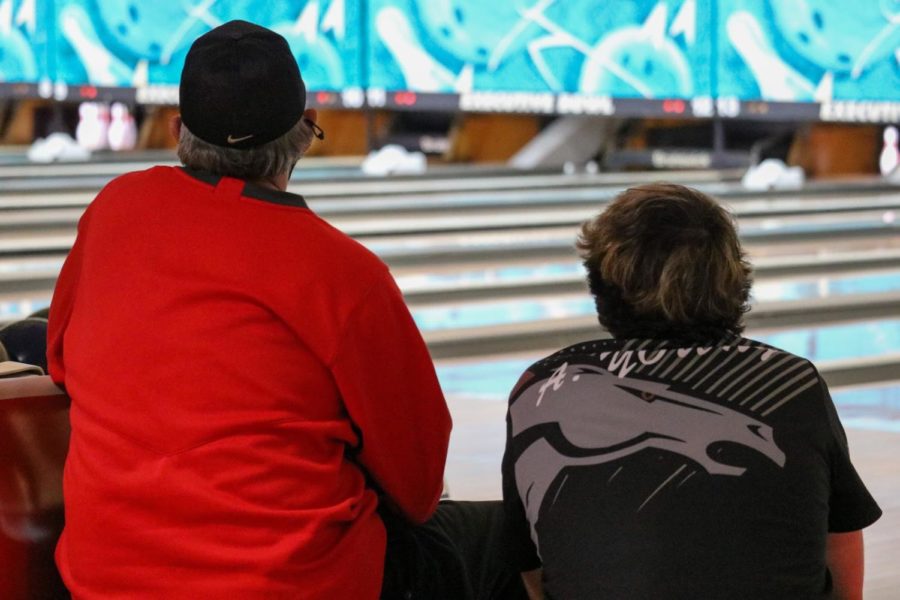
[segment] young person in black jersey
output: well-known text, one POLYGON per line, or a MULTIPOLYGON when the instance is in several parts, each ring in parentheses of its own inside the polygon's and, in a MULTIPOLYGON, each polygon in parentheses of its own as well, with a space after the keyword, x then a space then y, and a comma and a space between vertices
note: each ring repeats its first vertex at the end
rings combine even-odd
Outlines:
POLYGON ((578 240, 600 321, 613 338, 577 344, 538 361, 525 372, 509 397, 507 446, 503 462, 503 490, 511 548, 533 598, 697 599, 860 598, 862 592, 863 530, 882 514, 851 464, 846 438, 824 382, 810 361, 741 336, 752 279, 732 219, 716 201, 695 190, 676 185, 656 184, 625 190, 599 216, 585 224, 578 240))

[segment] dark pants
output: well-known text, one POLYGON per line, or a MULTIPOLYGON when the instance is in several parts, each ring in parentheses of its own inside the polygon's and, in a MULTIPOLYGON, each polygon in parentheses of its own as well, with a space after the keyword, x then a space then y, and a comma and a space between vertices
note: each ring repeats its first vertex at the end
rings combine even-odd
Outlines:
POLYGON ((507 563, 502 541, 504 513, 501 502, 472 502, 442 501, 433 517, 421 526, 412 525, 386 511, 381 511, 387 532, 387 545, 382 600, 528 600, 518 571, 507 563))

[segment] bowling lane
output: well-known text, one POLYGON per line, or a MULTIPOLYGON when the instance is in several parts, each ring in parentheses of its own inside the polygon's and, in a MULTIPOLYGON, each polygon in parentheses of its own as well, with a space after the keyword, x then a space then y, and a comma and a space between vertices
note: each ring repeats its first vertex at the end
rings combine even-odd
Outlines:
MULTIPOLYGON (((32 196, 44 195, 79 190, 88 201, 113 178, 127 172, 143 170, 159 165, 168 166, 178 166, 178 162, 170 161, 168 155, 166 160, 130 163, 128 168, 110 169, 108 173, 103 167, 90 163, 79 165, 74 164, 32 165, 14 170, 0 168, 0 194, 23 193, 32 196), (59 167, 58 172, 53 169, 59 167)), ((328 180, 341 181, 351 179, 359 179, 364 176, 358 168, 358 159, 352 159, 348 165, 343 165, 341 159, 334 159, 334 164, 325 163, 319 167, 308 167, 294 172, 292 182, 328 180)), ((333 159, 321 159, 330 163, 333 159)))
MULTIPOLYGON (((582 289, 572 293, 525 294, 503 298, 486 297, 446 302, 416 302, 412 294, 408 298, 413 316, 436 357, 480 354, 525 347, 535 344, 552 344, 563 337, 570 342, 589 336, 596 326, 593 299, 582 289)), ((805 324, 833 321, 855 321, 894 314, 900 295, 900 269, 855 273, 842 273, 802 278, 758 278, 754 288, 754 310, 747 316, 750 327, 776 327, 770 335, 792 341, 805 324)), ((0 294, 0 322, 20 318, 49 304, 51 292, 48 288, 44 293, 25 294, 14 292, 0 294)), ((886 345, 879 353, 888 354, 900 349, 900 332, 896 323, 884 321, 885 330, 877 333, 886 345)), ((841 355, 829 358, 854 357, 841 355)))
MULTIPOLYGON (((620 175, 595 175, 565 176, 557 174, 516 173, 512 175, 507 171, 505 175, 474 179, 465 173, 410 177, 373 178, 357 177, 356 181, 334 177, 311 178, 300 183, 292 183, 290 191, 304 195, 313 209, 323 216, 343 214, 373 214, 468 209, 486 211, 506 208, 518 210, 522 207, 552 207, 560 204, 593 207, 610 199, 628 183, 652 180, 650 175, 638 173, 625 182, 620 175)), ((0 182, 0 209, 14 210, 87 206, 101 186, 92 188, 74 184, 54 189, 33 189, 10 180, 0 182)), ((684 178, 686 183, 704 186, 702 173, 673 173, 674 180, 684 178)), ((880 189, 888 195, 892 188, 866 189, 870 195, 880 189)), ((731 185, 722 189, 737 193, 741 190, 731 185)))
MULTIPOLYGON (((393 265, 392 271, 405 292, 424 302, 430 297, 446 298, 465 298, 476 296, 520 295, 523 291, 543 292, 575 292, 583 289, 583 270, 570 247, 557 259, 545 256, 513 255, 494 262, 477 255, 468 260, 463 257, 457 261, 428 264, 393 265)), ((865 239, 841 239, 827 238, 819 243, 809 241, 774 245, 745 244, 758 275, 797 275, 845 270, 852 271, 863 269, 895 267, 900 259, 900 235, 865 239)), ((29 290, 34 293, 51 290, 65 257, 66 246, 55 253, 0 257, 0 291, 29 290)))
MULTIPOLYGON (((393 210, 390 214, 365 212, 347 215, 326 210, 317 212, 335 226, 355 236, 391 235, 426 231, 439 232, 467 231, 560 226, 569 226, 575 232, 579 224, 597 214, 603 205, 592 203, 585 206, 568 207, 563 199, 552 206, 527 208, 520 206, 489 209, 483 206, 473 208, 463 207, 448 209, 439 213, 435 207, 417 211, 393 210)), ((733 204, 733 213, 745 227, 777 227, 784 223, 847 215, 845 222, 858 219, 880 220, 889 225, 900 221, 900 195, 885 196, 872 198, 863 196, 853 199, 802 201, 780 200, 758 201, 752 206, 745 206, 743 202, 733 204)))
MULTIPOLYGON (((340 216, 348 218, 368 219, 375 215, 401 217, 405 219, 428 218, 440 212, 451 212, 458 218, 461 211, 480 216, 487 214, 515 216, 522 213, 543 210, 569 215, 566 221, 576 223, 593 214, 623 189, 622 182, 604 183, 595 176, 578 179, 582 184, 571 185, 570 177, 550 176, 568 185, 545 188, 535 185, 535 175, 525 175, 514 178, 499 178, 510 180, 510 189, 457 190, 460 179, 442 181, 439 190, 426 193, 411 188, 402 194, 386 194, 342 195, 340 191, 349 189, 345 182, 330 181, 304 185, 294 191, 303 193, 313 210, 327 218, 340 216)), ((756 214, 783 215, 800 213, 812 210, 827 211, 858 210, 862 207, 896 209, 900 197, 897 186, 869 182, 835 188, 815 186, 793 193, 749 193, 737 184, 695 182, 696 187, 715 195, 731 206, 738 214, 749 216, 756 214)), ((93 198, 95 191, 56 193, 14 193, 4 185, 0 190, 0 209, 15 210, 85 206, 93 198)), ((389 181, 385 183, 415 186, 435 183, 424 180, 389 181)), ((631 178, 639 181, 640 173, 631 178)))
MULTIPOLYGON (((347 223, 369 220, 374 216, 396 217, 401 224, 436 218, 438 213, 453 213, 448 216, 455 220, 504 219, 513 224, 519 219, 532 223, 543 222, 549 225, 569 223, 576 224, 596 214, 622 190, 619 186, 574 189, 563 191, 525 190, 513 192, 504 191, 465 194, 449 193, 430 197, 416 195, 393 198, 374 197, 348 198, 308 198, 311 208, 326 219, 342 219, 347 223)), ((810 195, 748 194, 739 187, 729 186, 716 196, 739 218, 759 216, 774 217, 796 215, 860 211, 866 209, 896 212, 900 207, 900 193, 895 189, 880 191, 859 191, 810 195)), ((710 186, 699 185, 700 190, 710 186)))
MULTIPOLYGON (((90 159, 86 161, 39 163, 30 161, 24 153, 0 155, 0 182, 11 180, 31 180, 31 189, 41 189, 51 181, 55 187, 57 182, 76 185, 90 178, 97 179, 100 186, 113 177, 129 172, 147 169, 157 165, 176 166, 180 164, 174 149, 115 152, 103 151, 93 153, 90 159)), ((362 158, 352 157, 307 157, 294 172, 298 180, 309 178, 320 178, 338 176, 347 177, 363 175, 359 168, 362 158)))
MULTIPOLYGON (((577 231, 572 227, 536 227, 515 230, 438 232, 405 235, 359 236, 359 240, 394 268, 427 265, 432 267, 454 263, 494 263, 531 257, 555 260, 574 257, 574 243, 577 231)), ((740 223, 740 236, 747 246, 768 246, 786 244, 793 248, 804 248, 830 246, 843 246, 850 242, 864 240, 869 246, 877 237, 882 248, 896 246, 900 223, 894 222, 886 223, 880 212, 829 216, 764 220, 755 225, 740 223)))
MULTIPOLYGON (((367 246, 392 266, 414 264, 436 264, 476 258, 496 261, 526 255, 552 257, 572 256, 576 227, 547 226, 539 221, 514 227, 505 220, 470 220, 449 222, 443 218, 412 224, 405 233, 395 233, 399 225, 391 219, 350 224, 332 218, 332 223, 367 246)), ((879 210, 862 210, 853 212, 811 216, 806 214, 781 217, 750 217, 740 220, 740 234, 745 243, 756 244, 795 243, 799 241, 845 240, 850 238, 895 237, 900 230, 900 222, 889 213, 879 210)), ((8 227, 0 241, 0 256, 22 255, 29 253, 51 254, 68 251, 74 241, 75 223, 61 226, 8 227)))
MULTIPOLYGON (((659 180, 659 172, 605 173, 581 173, 565 174, 557 170, 519 170, 500 164, 478 166, 468 165, 430 165, 425 173, 416 175, 371 176, 363 172, 360 167, 362 160, 358 157, 310 157, 302 160, 292 174, 290 190, 309 195, 324 189, 327 195, 341 195, 332 189, 336 186, 347 186, 348 195, 442 191, 449 189, 472 190, 577 187, 588 185, 627 185, 635 181, 642 182, 659 180), (316 184, 325 184, 323 189, 316 184)), ((65 189, 98 190, 111 178, 127 172, 146 169, 159 164, 178 166, 173 153, 166 153, 157 160, 136 160, 105 163, 101 162, 5 165, 0 164, 0 189, 7 191, 48 191, 65 189)), ((741 174, 738 170, 686 170, 666 172, 669 179, 683 183, 716 182, 739 179, 741 174)))
POLYGON ((0 218, 8 211, 29 210, 37 215, 41 211, 48 209, 70 208, 69 207, 80 209, 82 212, 93 198, 95 193, 72 191, 70 187, 66 187, 65 191, 52 193, 44 192, 30 192, 26 194, 13 193, 3 185, 0 195, 0 218))
MULTIPOLYGON (((553 319, 563 319, 595 314, 594 300, 586 293, 577 292, 572 294, 549 293, 541 295, 494 299, 481 299, 428 304, 423 306, 411 302, 411 310, 420 330, 427 331, 490 326, 553 319)), ((815 278, 795 279, 756 280, 753 289, 753 300, 755 304, 771 302, 806 302, 812 300, 866 294, 876 294, 900 291, 900 269, 862 274, 854 273, 835 276, 820 276, 815 278)))
MULTIPOLYGON (((421 308, 451 304, 465 310, 465 301, 515 301, 520 298, 550 296, 587 298, 582 267, 571 248, 565 248, 560 259, 547 258, 542 252, 533 257, 522 251, 507 258, 488 260, 476 254, 461 262, 421 262, 411 265, 393 267, 394 274, 411 304, 421 308)), ((894 236, 839 241, 827 236, 818 243, 787 243, 784 247, 748 244, 747 249, 756 270, 757 284, 776 278, 793 278, 809 286, 820 277, 849 277, 900 269, 900 237, 894 236)), ((1 320, 23 317, 34 306, 42 307, 49 302, 51 292, 65 255, 59 252, 0 257, 0 298, 4 301, 1 320)))
MULTIPOLYGON (((579 260, 573 259, 552 262, 540 259, 514 261, 494 267, 486 266, 480 269, 476 266, 463 264, 447 269, 437 269, 427 272, 400 268, 393 271, 409 302, 421 304, 483 298, 497 298, 546 293, 579 293, 585 291, 584 270, 579 260)), ((900 269, 900 248, 876 248, 860 251, 833 252, 779 256, 755 256, 750 253, 755 278, 824 276, 866 272, 871 270, 900 269)))
POLYGON ((141 157, 125 158, 115 161, 97 161, 59 162, 46 164, 23 161, 11 164, 0 164, 0 180, 31 179, 34 188, 38 189, 50 179, 58 179, 65 180, 70 178, 75 181, 85 177, 101 177, 110 178, 128 172, 147 169, 159 164, 166 165, 178 165, 174 152, 162 152, 149 157, 141 157))
POLYGON ((889 431, 900 433, 900 382, 894 384, 840 388, 833 391, 832 396, 839 411, 843 424, 847 428, 889 431))

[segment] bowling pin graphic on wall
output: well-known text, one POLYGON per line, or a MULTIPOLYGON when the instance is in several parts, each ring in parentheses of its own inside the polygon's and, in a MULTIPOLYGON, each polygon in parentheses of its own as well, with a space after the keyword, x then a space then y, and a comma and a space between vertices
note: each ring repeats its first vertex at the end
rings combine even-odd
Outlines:
POLYGON ((72 47, 78 56, 87 74, 89 83, 108 86, 126 85, 131 81, 132 73, 130 68, 103 45, 87 11, 83 7, 76 5, 68 5, 63 8, 59 15, 59 25, 61 34, 72 47))
POLYGON ((376 30, 402 71, 408 88, 418 91, 426 92, 453 91, 455 76, 427 52, 413 29, 406 15, 396 7, 388 7, 380 10, 376 18, 376 30))
POLYGON ((727 31, 730 42, 743 59, 757 81, 763 99, 778 101, 790 101, 811 100, 815 94, 815 88, 813 84, 790 66, 778 55, 757 19, 750 12, 740 11, 731 15, 727 22, 727 31))

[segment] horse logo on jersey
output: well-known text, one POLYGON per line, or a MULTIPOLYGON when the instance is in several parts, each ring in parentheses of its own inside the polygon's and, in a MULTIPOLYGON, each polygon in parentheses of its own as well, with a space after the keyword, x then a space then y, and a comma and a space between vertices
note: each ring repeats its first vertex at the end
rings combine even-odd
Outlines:
POLYGON ((622 378, 594 366, 562 364, 550 377, 533 382, 514 401, 509 408, 513 437, 537 425, 557 424, 564 438, 579 450, 576 456, 562 454, 544 438, 536 440, 517 459, 515 467, 517 487, 532 526, 532 537, 537 545, 535 526, 543 500, 553 482, 564 468, 574 466, 591 466, 611 462, 650 447, 682 455, 701 466, 711 475, 741 476, 747 469, 719 462, 708 454, 707 447, 716 442, 733 442, 760 452, 780 467, 784 467, 785 455, 775 443, 771 427, 744 414, 721 405, 676 392, 664 384, 632 378, 622 378))

